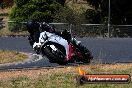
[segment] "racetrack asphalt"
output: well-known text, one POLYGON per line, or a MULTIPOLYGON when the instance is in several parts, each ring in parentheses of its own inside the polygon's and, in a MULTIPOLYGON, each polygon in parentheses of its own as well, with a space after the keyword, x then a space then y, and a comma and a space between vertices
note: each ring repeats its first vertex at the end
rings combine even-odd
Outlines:
MULTIPOLYGON (((83 37, 85 38, 78 38, 76 39, 82 41, 82 44, 88 48, 92 53, 94 57, 94 61, 92 62, 105 63, 121 63, 132 62, 132 38, 89 38, 83 37)), ((11 69, 31 68, 46 67, 55 67, 59 66, 58 64, 54 63, 50 63, 46 57, 42 57, 41 55, 35 55, 35 53, 33 51, 31 46, 29 45, 27 37, 0 37, 0 49, 3 50, 16 50, 14 51, 29 53, 29 54, 31 57, 27 60, 23 62, 8 64, 5 65, 1 64, 0 66, 0 70, 11 69)))

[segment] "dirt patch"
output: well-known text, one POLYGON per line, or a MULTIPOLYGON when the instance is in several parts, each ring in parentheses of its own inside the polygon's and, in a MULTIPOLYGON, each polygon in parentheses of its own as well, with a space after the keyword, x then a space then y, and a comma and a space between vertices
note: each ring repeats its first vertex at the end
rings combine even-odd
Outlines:
POLYGON ((25 59, 29 57, 26 55, 26 54, 14 51, 2 50, 0 50, 0 64, 9 63, 21 61, 25 60, 25 59))
POLYGON ((98 69, 109 70, 113 70, 117 69, 118 70, 122 69, 123 70, 127 69, 132 68, 132 63, 121 64, 119 63, 117 64, 110 64, 102 65, 104 64, 100 65, 96 65, 90 66, 90 68, 95 69, 100 68, 98 69))
POLYGON ((31 69, 33 70, 29 69, 31 70, 26 70, 12 71, 6 71, 0 72, 0 79, 16 78, 18 77, 25 76, 30 78, 33 79, 37 78, 41 75, 49 74, 60 73, 58 72, 65 73, 77 73, 77 69, 76 71, 75 67, 70 67, 70 68, 69 70, 69 66, 68 68, 60 68, 46 69, 41 68, 43 69, 31 69))

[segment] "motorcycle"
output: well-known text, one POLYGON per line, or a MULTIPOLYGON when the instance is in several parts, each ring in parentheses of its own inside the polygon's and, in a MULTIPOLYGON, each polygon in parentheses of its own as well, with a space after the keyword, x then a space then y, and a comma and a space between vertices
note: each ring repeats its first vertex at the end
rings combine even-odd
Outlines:
MULTIPOLYGON (((48 57, 49 61, 49 62, 53 63, 57 63, 61 65, 68 64, 66 63, 80 62, 80 61, 84 63, 90 63, 90 62, 93 58, 93 57, 90 51, 85 47, 81 44, 81 41, 77 41, 75 37, 70 37, 69 39, 65 39, 68 38, 64 35, 60 33, 60 34, 51 33, 47 32, 41 32, 39 38, 39 43, 34 43, 33 47, 38 49, 35 49, 37 53, 38 52, 42 54, 42 56, 44 56, 48 57)), ((71 36, 71 35, 68 31, 66 35, 71 36)), ((41 23, 40 28, 42 25, 41 23)))

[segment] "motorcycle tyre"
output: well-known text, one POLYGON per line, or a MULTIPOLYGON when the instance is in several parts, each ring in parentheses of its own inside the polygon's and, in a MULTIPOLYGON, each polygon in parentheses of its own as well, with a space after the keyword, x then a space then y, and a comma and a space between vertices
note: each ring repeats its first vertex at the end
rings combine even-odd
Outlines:
MULTIPOLYGON (((60 58, 58 57, 52 53, 52 50, 51 52, 49 47, 45 47, 44 51, 49 60, 49 62, 54 63, 58 63, 60 65, 66 65, 67 63, 67 61, 62 60, 57 58, 60 58)), ((62 59, 63 59, 63 58, 62 57, 62 59)))
POLYGON ((83 57, 83 59, 81 61, 84 63, 90 63, 93 58, 93 56, 92 56, 90 51, 85 47, 82 45, 80 44, 79 43, 78 48, 83 57))

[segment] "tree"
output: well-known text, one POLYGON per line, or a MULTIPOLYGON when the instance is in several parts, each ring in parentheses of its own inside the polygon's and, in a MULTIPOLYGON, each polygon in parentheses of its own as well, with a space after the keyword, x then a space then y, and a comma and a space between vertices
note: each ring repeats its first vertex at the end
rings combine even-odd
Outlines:
POLYGON ((2 1, 0 1, 0 8, 3 9, 6 7, 6 3, 2 1))
POLYGON ((62 1, 58 0, 14 0, 15 4, 14 7, 13 7, 10 15, 10 19, 12 20, 19 21, 23 21, 32 20, 41 21, 52 22, 54 16, 56 11, 59 10, 59 9, 63 4, 64 6, 65 0, 60 0, 62 1))
POLYGON ((111 23, 114 24, 132 24, 132 11, 131 13, 132 9, 132 4, 131 6, 132 1, 130 0, 114 0, 116 1, 112 0, 111 3, 111 23))
POLYGON ((90 3, 89 4, 95 7, 95 9, 98 9, 101 2, 101 0, 88 0, 86 1, 90 3))
MULTIPOLYGON (((130 0, 110 0, 111 1, 110 6, 111 4, 111 9, 110 14, 111 12, 111 19, 110 17, 111 21, 111 24, 132 24, 132 4, 131 6, 132 1, 130 0)), ((95 12, 99 10, 101 13, 101 19, 108 18, 108 9, 109 5, 108 7, 109 1, 109 0, 87 0, 91 6, 92 5, 94 8, 95 6, 95 11, 94 9, 95 12)))
POLYGON ((99 24, 101 20, 101 15, 100 11, 97 11, 92 9, 88 9, 85 14, 86 14, 86 19, 88 19, 88 23, 99 24))

